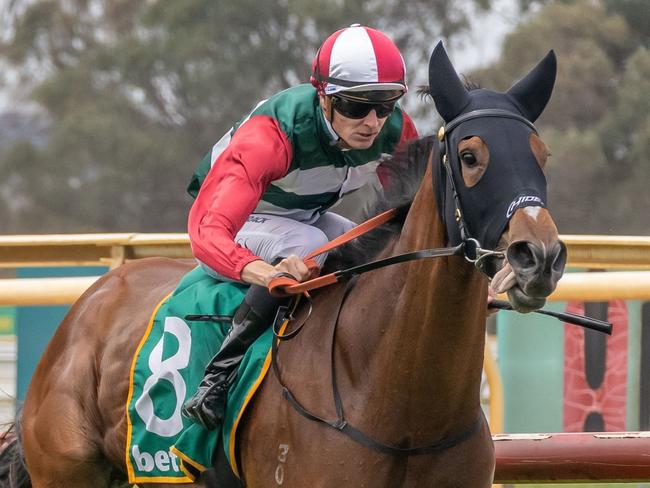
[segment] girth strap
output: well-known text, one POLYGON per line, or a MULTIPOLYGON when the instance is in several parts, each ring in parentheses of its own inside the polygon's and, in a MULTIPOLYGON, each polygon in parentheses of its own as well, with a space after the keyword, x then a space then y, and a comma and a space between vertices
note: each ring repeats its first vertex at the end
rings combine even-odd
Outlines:
MULTIPOLYGON (((367 435, 347 422, 344 415, 343 406, 336 379, 335 346, 336 332, 343 304, 357 281, 352 280, 347 283, 345 290, 339 294, 339 299, 332 305, 337 307, 337 311, 332 329, 331 350, 330 360, 333 398, 337 414, 337 418, 333 421, 323 418, 309 411, 297 400, 283 381, 280 372, 277 361, 277 355, 280 339, 274 340, 272 344, 272 364, 276 377, 282 388, 282 395, 300 415, 310 420, 322 423, 343 433, 358 443, 382 453, 392 455, 419 455, 436 453, 453 447, 469 439, 479 431, 483 423, 483 415, 477 415, 476 421, 468 428, 459 434, 450 438, 444 438, 429 445, 414 447, 403 447, 385 444, 367 435)), ((296 334, 289 334, 284 338, 293 337, 296 334)), ((289 321, 285 321, 285 327, 289 321)))
POLYGON ((436 453, 453 447, 467 440, 477 433, 478 433, 482 425, 482 416, 479 416, 469 429, 454 437, 443 439, 430 445, 411 448, 404 448, 393 446, 383 444, 369 437, 350 425, 346 423, 340 430, 354 440, 375 450, 386 454, 397 455, 420 455, 436 453))

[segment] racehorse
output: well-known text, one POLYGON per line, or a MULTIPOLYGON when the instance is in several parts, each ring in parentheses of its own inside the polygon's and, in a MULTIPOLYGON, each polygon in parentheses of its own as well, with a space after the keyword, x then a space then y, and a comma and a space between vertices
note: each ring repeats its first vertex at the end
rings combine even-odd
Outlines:
MULTIPOLYGON (((274 372, 267 375, 238 429, 239 475, 247 487, 491 487, 496 462, 489 427, 480 408, 479 393, 484 346, 488 279, 507 262, 513 273, 508 298, 515 309, 526 312, 542 307, 563 272, 567 252, 545 203, 546 182, 542 171, 548 153, 533 124, 548 102, 555 82, 555 58, 552 52, 505 93, 465 88, 440 44, 434 49, 429 66, 429 93, 445 123, 439 134, 411 144, 400 157, 381 163, 388 175, 386 203, 399 208, 398 219, 339 252, 347 260, 357 256, 381 258, 428 249, 429 260, 398 259, 393 264, 312 293, 313 310, 299 335, 277 344, 274 372)), ((131 261, 100 278, 73 306, 52 339, 33 376, 20 420, 24 459, 33 487, 105 487, 125 474, 126 406, 131 359, 154 307, 193 265, 166 259, 131 261)), ((19 470, 20 443, 13 442, 8 452, 19 470)))

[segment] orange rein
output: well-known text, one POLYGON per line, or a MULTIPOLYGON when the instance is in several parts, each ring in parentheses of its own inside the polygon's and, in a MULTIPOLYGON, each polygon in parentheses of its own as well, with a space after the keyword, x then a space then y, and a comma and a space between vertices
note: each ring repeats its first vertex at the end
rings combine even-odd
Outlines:
MULTIPOLYGON (((313 258, 338 247, 366 233, 392 219, 397 214, 396 209, 390 209, 358 225, 352 229, 333 240, 310 253, 304 259, 305 264, 316 276, 321 269, 313 258)), ((333 272, 301 283, 285 276, 279 276, 271 280, 268 286, 270 293, 275 296, 279 296, 294 295, 308 292, 308 291, 333 284, 337 282, 337 278, 333 272)))

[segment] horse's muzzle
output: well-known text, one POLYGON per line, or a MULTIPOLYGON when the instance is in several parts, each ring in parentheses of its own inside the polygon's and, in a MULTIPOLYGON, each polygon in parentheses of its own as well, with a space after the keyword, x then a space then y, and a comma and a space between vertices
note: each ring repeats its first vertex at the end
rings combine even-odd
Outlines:
MULTIPOLYGON (((566 263, 567 255, 566 245, 561 240, 555 240, 550 247, 528 241, 520 241, 512 243, 507 250, 507 259, 516 276, 517 286, 512 289, 510 299, 521 304, 523 309, 534 309, 543 306, 545 300, 555 289, 559 280, 563 274, 566 263)), ((517 308, 517 303, 512 304, 517 308)))

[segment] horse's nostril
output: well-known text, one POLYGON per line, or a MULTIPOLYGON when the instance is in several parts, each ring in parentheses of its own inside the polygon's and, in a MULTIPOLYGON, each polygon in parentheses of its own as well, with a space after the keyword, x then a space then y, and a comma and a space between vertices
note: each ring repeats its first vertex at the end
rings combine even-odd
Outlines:
POLYGON ((566 246, 563 242, 559 241, 557 245, 553 249, 549 256, 551 260, 552 264, 551 269, 555 272, 559 273, 563 273, 566 264, 567 258, 567 251, 566 246))
POLYGON ((537 267, 538 263, 538 258, 536 248, 525 240, 520 242, 517 242, 510 245, 507 252, 508 261, 513 268, 521 270, 524 270, 537 267))

